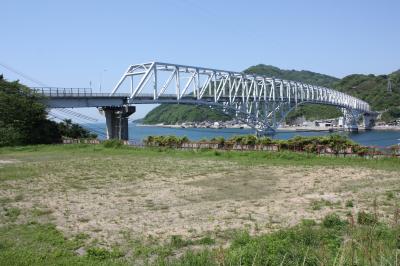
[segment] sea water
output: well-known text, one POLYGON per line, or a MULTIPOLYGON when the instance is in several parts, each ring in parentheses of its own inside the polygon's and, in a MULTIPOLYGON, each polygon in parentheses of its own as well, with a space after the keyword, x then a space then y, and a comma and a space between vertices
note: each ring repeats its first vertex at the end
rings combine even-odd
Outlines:
MULTIPOLYGON (((172 128, 152 126, 143 126, 132 123, 129 126, 129 139, 133 141, 140 142, 148 136, 165 135, 185 136, 192 140, 210 139, 214 137, 223 137, 227 139, 235 135, 239 135, 254 134, 254 130, 250 129, 236 129, 226 128, 222 129, 204 128, 172 128)), ((360 131, 357 133, 341 132, 335 133, 348 136, 352 140, 362 145, 371 146, 386 147, 399 144, 400 142, 400 131, 392 130, 372 130, 368 131, 360 131)), ((303 132, 297 131, 279 131, 271 138, 278 139, 288 139, 297 136, 321 136, 329 134, 336 134, 325 131, 309 131, 303 132)), ((97 123, 95 124, 87 124, 87 129, 94 129, 100 133, 105 132, 105 123, 97 123)), ((99 135, 100 139, 104 138, 104 133, 99 135)))

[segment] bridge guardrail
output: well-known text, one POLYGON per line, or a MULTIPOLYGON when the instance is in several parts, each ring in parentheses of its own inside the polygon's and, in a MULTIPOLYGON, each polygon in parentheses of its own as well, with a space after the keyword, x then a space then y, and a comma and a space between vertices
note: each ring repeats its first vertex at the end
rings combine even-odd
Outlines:
POLYGON ((49 87, 32 87, 31 89, 36 93, 44 95, 54 96, 71 95, 81 95, 83 96, 92 94, 92 89, 90 88, 67 88, 49 87))
POLYGON ((35 93, 48 97, 128 97, 128 94, 122 93, 115 94, 111 96, 110 95, 109 93, 105 93, 93 92, 91 88, 70 88, 48 87, 31 87, 30 89, 35 93))

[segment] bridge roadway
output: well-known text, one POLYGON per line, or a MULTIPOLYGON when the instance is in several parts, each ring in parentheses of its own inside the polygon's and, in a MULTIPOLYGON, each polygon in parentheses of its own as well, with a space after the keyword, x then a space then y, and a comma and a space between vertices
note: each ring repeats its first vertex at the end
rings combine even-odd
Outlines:
POLYGON ((319 104, 335 106, 342 109, 345 122, 343 127, 352 131, 358 130, 358 120, 363 115, 365 128, 369 128, 373 126, 376 113, 371 111, 368 103, 347 94, 331 89, 299 82, 279 79, 259 75, 166 63, 151 62, 142 64, 130 65, 110 94, 102 93, 95 93, 90 89, 46 88, 32 88, 35 92, 45 96, 44 100, 49 108, 66 108, 97 107, 106 116, 108 137, 127 139, 128 116, 135 111, 135 104, 162 104, 160 103, 206 105, 220 110, 236 117, 255 129, 258 134, 264 134, 273 133, 286 116, 292 109, 304 104, 319 104), (122 91, 129 91, 129 93, 119 93, 122 91))
MULTIPOLYGON (((81 108, 94 107, 98 108, 106 106, 115 107, 132 104, 176 104, 180 103, 185 104, 215 105, 214 96, 203 96, 202 99, 198 99, 194 96, 190 95, 186 95, 177 100, 175 94, 162 95, 156 99, 154 99, 152 94, 144 94, 137 96, 131 100, 129 98, 130 93, 120 93, 111 95, 108 93, 101 93, 93 92, 89 89, 83 88, 60 88, 52 87, 44 88, 32 87, 31 89, 33 90, 38 94, 44 97, 44 102, 48 108, 81 108)), ((335 103, 327 103, 323 101, 315 99, 310 99, 301 103, 330 105, 337 106, 335 103)), ((290 102, 295 104, 297 100, 284 97, 276 100, 276 102, 290 102)), ((224 103, 228 101, 230 97, 220 97, 217 101, 217 103, 224 103)), ((236 97, 235 102, 239 103, 243 100, 236 97)), ((350 108, 350 105, 343 105, 342 108, 350 108)), ((253 102, 255 101, 252 97, 248 102, 253 102)), ((259 99, 258 102, 264 102, 264 99, 259 99)), ((272 100, 267 100, 269 104, 272 100)))

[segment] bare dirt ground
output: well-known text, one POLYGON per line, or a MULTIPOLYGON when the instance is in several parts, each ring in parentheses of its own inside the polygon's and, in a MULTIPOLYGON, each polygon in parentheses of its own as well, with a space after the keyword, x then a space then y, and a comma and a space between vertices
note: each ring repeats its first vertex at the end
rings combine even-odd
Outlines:
POLYGON ((245 166, 232 162, 207 159, 146 158, 108 157, 70 157, 62 160, 46 161, 40 159, 21 162, 9 159, 3 159, 10 168, 3 175, 14 175, 16 178, 2 180, 0 188, 0 198, 4 202, 8 200, 10 205, 22 210, 20 222, 34 218, 43 221, 50 221, 68 236, 84 233, 89 235, 89 240, 105 245, 111 245, 122 242, 128 237, 134 239, 169 239, 173 234, 194 239, 210 234, 217 238, 229 230, 246 228, 253 233, 266 232, 297 223, 303 219, 319 219, 328 213, 334 211, 343 215, 362 209, 370 210, 379 203, 378 211, 380 216, 390 219, 395 203, 389 194, 400 191, 399 173, 380 170, 336 167, 312 167, 245 166))
POLYGON ((0 160, 0 168, 2 164, 8 164, 18 162, 15 160, 0 160))

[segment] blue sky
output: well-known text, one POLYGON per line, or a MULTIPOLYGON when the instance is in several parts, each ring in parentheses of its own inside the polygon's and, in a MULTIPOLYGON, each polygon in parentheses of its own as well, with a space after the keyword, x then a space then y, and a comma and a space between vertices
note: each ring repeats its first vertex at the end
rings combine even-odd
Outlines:
MULTIPOLYGON (((287 69, 304 69, 340 77, 353 73, 380 74, 392 72, 400 68, 400 1, 396 0, 346 0, 305 0, 257 1, 179 0, 87 1, 1 0, 1 16, 0 63, 5 64, 49 86, 78 87, 88 87, 91 80, 93 88, 98 89, 102 78, 102 91, 110 91, 128 65, 155 60, 160 61, 240 71, 252 65, 264 63, 287 69)), ((38 85, 0 66, 0 71, 10 80, 19 79, 27 85, 38 85)), ((138 113, 133 117, 142 117, 152 106, 138 106, 138 113)), ((96 110, 83 110, 87 114, 96 115, 96 110)))

